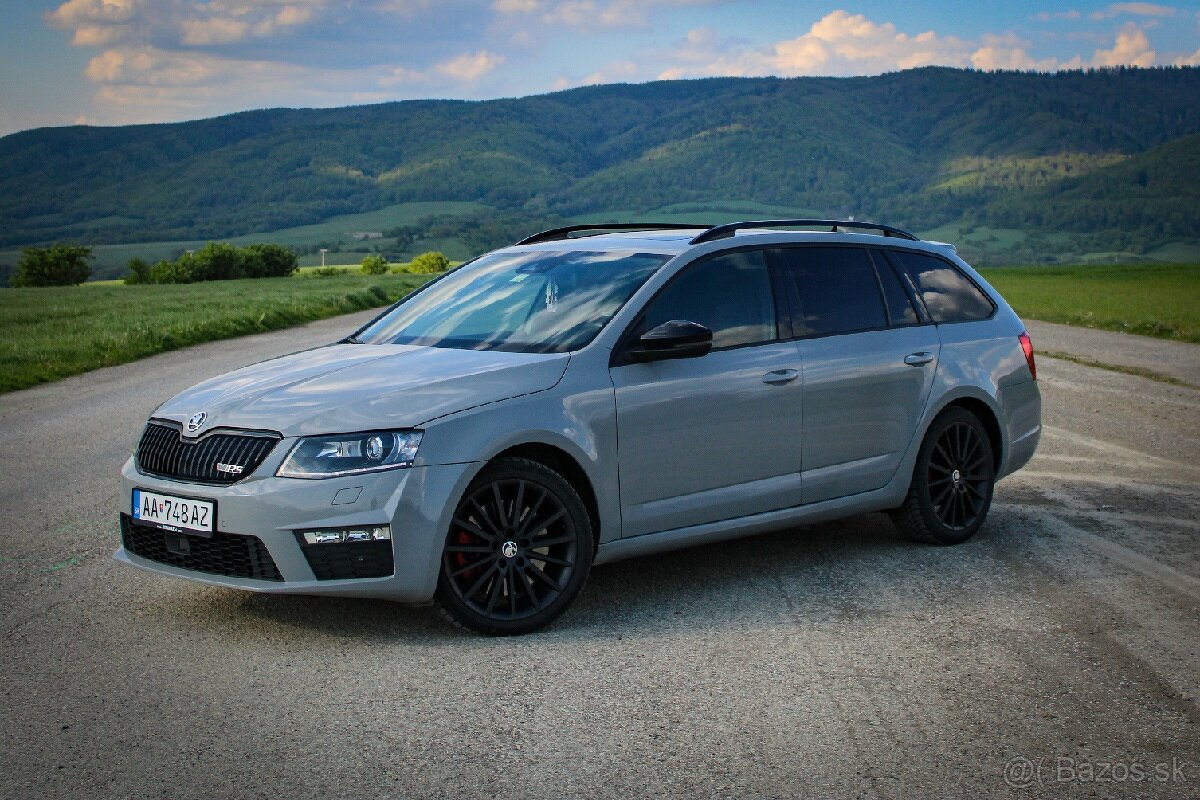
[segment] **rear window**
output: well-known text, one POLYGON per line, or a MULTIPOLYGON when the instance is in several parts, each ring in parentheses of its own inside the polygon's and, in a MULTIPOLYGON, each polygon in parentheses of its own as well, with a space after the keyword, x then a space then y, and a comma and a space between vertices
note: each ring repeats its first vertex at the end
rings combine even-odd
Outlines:
POLYGON ((793 314, 793 336, 815 336, 849 333, 864 330, 885 328, 888 324, 878 282, 871 262, 866 250, 852 247, 797 247, 778 251, 796 308, 793 314))
POLYGON ((993 304, 981 290, 949 263, 935 256, 903 251, 889 251, 891 255, 909 276, 917 289, 933 321, 939 323, 974 321, 989 318, 995 309, 993 304))

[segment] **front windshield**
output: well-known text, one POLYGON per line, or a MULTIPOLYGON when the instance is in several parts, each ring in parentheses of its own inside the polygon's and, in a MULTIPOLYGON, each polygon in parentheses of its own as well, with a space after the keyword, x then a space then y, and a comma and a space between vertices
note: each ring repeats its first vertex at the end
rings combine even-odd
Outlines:
POLYGON ((358 334, 358 339, 367 344, 408 344, 462 349, 549 353, 577 350, 590 342, 633 294, 671 256, 627 251, 589 252, 585 251, 492 253, 452 273, 407 300, 358 334))

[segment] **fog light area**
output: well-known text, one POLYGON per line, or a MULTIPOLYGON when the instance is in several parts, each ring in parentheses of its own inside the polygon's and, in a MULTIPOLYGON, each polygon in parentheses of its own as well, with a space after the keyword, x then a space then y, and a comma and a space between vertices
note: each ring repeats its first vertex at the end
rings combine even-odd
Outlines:
POLYGON ((379 541, 392 539, 390 526, 373 526, 369 527, 363 527, 328 529, 323 529, 299 532, 305 543, 311 545, 379 541))

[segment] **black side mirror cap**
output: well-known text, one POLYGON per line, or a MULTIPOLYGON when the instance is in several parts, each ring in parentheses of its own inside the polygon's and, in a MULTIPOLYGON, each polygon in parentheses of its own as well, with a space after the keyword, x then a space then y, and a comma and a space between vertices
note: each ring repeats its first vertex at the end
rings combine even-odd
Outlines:
POLYGON ((627 349, 626 358, 629 362, 644 363, 663 360, 700 357, 712 350, 712 331, 706 327, 694 322, 683 320, 671 320, 660 325, 645 333, 627 349))

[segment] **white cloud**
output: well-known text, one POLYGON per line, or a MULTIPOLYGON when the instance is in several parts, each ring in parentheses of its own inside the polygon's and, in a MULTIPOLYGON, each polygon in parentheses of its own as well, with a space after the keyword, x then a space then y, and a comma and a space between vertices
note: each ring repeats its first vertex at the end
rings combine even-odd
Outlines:
POLYGON ((691 75, 754 75, 773 74, 787 76, 818 74, 835 75, 863 74, 930 65, 969 66, 971 49, 964 40, 951 36, 942 36, 933 31, 911 34, 900 32, 891 22, 877 23, 860 14, 837 10, 820 19, 802 36, 778 42, 768 47, 755 49, 736 44, 728 45, 704 63, 697 63, 696 55, 715 42, 713 31, 702 29, 693 30, 675 53, 683 63, 671 65, 661 76, 673 78, 691 75))
POLYGON ((1151 46, 1145 31, 1131 26, 1118 33, 1114 47, 1108 50, 1100 49, 1095 51, 1092 61, 1092 66, 1114 66, 1129 65, 1143 67, 1153 66, 1156 59, 1156 52, 1151 46))
POLYGON ((1047 71, 1118 65, 1152 66, 1158 58, 1144 30, 1130 23, 1118 33, 1112 49, 1097 49, 1089 61, 1079 54, 1067 59, 1033 56, 1030 43, 1012 34, 986 34, 974 42, 929 31, 913 34, 902 32, 891 22, 876 22, 863 15, 840 10, 831 12, 814 24, 805 35, 753 49, 743 41, 722 40, 712 28, 696 28, 671 51, 668 65, 656 74, 661 79, 725 75, 864 75, 929 65, 970 66, 984 70, 1024 70, 1047 71))
POLYGON ((1061 20, 1078 20, 1082 18, 1082 13, 1077 10, 1068 10, 1057 12, 1040 12, 1034 15, 1033 20, 1041 22, 1049 22, 1061 20))
POLYGON ((647 25, 649 14, 656 8, 709 5, 722 0, 493 0, 492 9, 502 15, 537 15, 544 24, 565 26, 585 31, 589 29, 636 27, 647 25))
POLYGON ((1112 3, 1106 8, 1089 15, 1090 19, 1097 20, 1109 19, 1123 15, 1147 17, 1163 17, 1172 16, 1177 13, 1177 8, 1147 2, 1112 3))
POLYGON ((1029 44, 1012 35, 1002 36, 987 34, 982 39, 982 46, 972 53, 971 62, 975 68, 985 70, 1026 70, 1051 71, 1061 67, 1055 58, 1037 59, 1030 55, 1027 50, 1029 44))
POLYGON ((1184 66, 1200 66, 1200 49, 1197 49, 1194 53, 1189 56, 1185 56, 1177 61, 1175 65, 1184 66))
POLYGON ((186 19, 181 22, 182 34, 181 43, 187 45, 202 45, 225 44, 238 41, 244 38, 250 30, 250 24, 243 20, 225 17, 213 17, 205 19, 186 19))
POLYGON ((477 81, 493 71, 506 60, 504 56, 492 53, 485 50, 481 50, 472 54, 464 54, 435 66, 435 71, 454 80, 469 83, 477 81))

